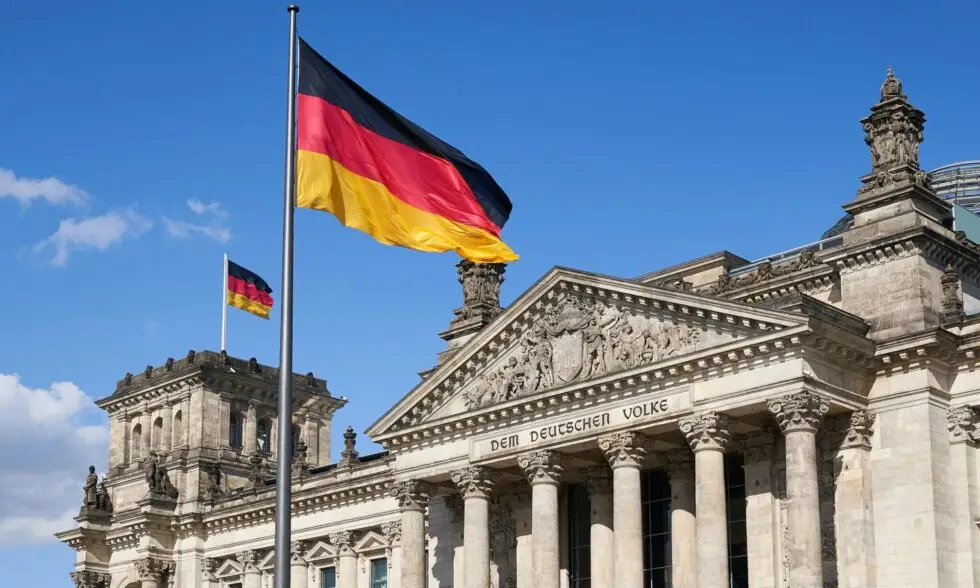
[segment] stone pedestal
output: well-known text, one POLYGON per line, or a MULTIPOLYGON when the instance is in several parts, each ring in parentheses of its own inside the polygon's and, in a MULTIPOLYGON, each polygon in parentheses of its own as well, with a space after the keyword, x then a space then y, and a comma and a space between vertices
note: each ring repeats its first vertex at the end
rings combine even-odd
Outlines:
POLYGON ((697 539, 698 588, 729 588, 727 513, 724 473, 724 453, 730 441, 727 416, 714 412, 707 412, 682 420, 679 425, 695 455, 695 491, 697 539))
POLYGON ((666 457, 666 471, 668 475, 671 491, 671 573, 674 588, 697 588, 697 534, 696 521, 694 456, 687 448, 669 452, 666 457))
POLYGON ((790 559, 789 584, 795 588, 823 588, 823 580, 816 442, 816 433, 830 406, 816 393, 805 391, 791 394, 769 401, 768 405, 783 433, 785 441, 787 516, 790 539, 790 559))
POLYGON ((425 509, 427 508, 431 493, 429 486, 422 481, 401 481, 392 488, 392 495, 396 498, 401 514, 401 588, 424 588, 426 575, 425 556, 425 509))
POLYGON ((590 469, 586 485, 590 497, 591 515, 590 542, 590 584, 592 588, 616 588, 616 582, 613 487, 612 472, 606 467, 602 466, 590 469))
POLYGON ((518 456, 518 462, 532 488, 532 553, 534 573, 534 588, 559 588, 560 582, 558 484, 563 471, 561 454, 551 451, 538 451, 518 456))
POLYGON ((836 551, 839 588, 873 588, 877 586, 875 574, 875 548, 871 483, 870 444, 875 416, 862 410, 851 414, 848 427, 838 454, 839 467, 836 480, 835 501, 836 551))
POLYGON ((464 501, 464 588, 490 588, 489 500, 497 477, 494 471, 484 467, 472 466, 451 473, 451 477, 464 501))
POLYGON ((338 562, 336 572, 336 576, 337 588, 358 588, 357 573, 357 556, 354 551, 355 539, 352 531, 343 531, 331 534, 328 538, 330 543, 337 549, 338 555, 338 562))
POLYGON ((304 557, 310 546, 308 542, 304 541, 295 541, 291 543, 290 556, 290 588, 308 588, 309 578, 308 563, 304 557))
POLYGON ((642 500, 641 495, 640 468, 647 454, 648 442, 640 435, 630 432, 624 432, 603 436, 598 439, 599 448, 603 451, 613 473, 613 486, 615 565, 615 584, 617 588, 642 588, 643 584, 642 500))

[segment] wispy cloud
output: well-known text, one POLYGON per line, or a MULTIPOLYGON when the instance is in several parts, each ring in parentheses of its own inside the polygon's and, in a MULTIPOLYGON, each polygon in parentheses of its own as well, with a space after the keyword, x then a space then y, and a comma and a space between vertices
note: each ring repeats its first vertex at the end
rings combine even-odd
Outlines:
POLYGON ((65 183, 55 177, 39 178, 18 177, 12 170, 0 168, 0 198, 12 198, 18 201, 23 205, 28 205, 37 200, 43 200, 55 205, 76 204, 84 204, 88 199, 88 194, 79 188, 65 183))
POLYGON ((195 236, 203 236, 220 243, 227 243, 232 237, 231 229, 224 222, 228 215, 219 202, 204 203, 199 200, 193 199, 187 201, 188 208, 196 215, 209 218, 209 222, 203 224, 171 219, 166 217, 162 218, 165 229, 169 236, 176 239, 189 239, 195 236))
POLYGON ((82 218, 70 218, 62 220, 56 232, 34 246, 33 251, 37 254, 54 249, 54 254, 50 261, 51 265, 61 267, 66 265, 72 251, 79 250, 90 250, 103 251, 127 238, 137 238, 152 227, 152 222, 130 209, 117 212, 111 212, 98 216, 82 218))
POLYGON ((210 214, 218 218, 227 218, 227 213, 221 206, 220 202, 204 203, 196 199, 189 199, 187 204, 191 211, 199 215, 210 214))

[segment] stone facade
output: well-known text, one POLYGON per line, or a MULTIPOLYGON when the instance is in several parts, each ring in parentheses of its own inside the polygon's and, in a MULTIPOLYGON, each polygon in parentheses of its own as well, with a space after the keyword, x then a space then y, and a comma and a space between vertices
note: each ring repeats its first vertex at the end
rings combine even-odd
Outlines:
POLYGON ((100 405, 110 416, 109 474, 102 480, 90 470, 75 528, 57 535, 78 553, 71 577, 76 586, 108 588, 262 588, 271 583, 276 460, 291 459, 294 478, 290 565, 293 588, 554 588, 727 587, 778 588, 965 587, 980 584, 980 375, 980 316, 967 314, 980 281, 980 247, 952 229, 950 206, 933 193, 918 163, 925 116, 910 103, 890 69, 877 102, 862 122, 872 167, 844 208, 854 216, 854 227, 839 237, 755 263, 725 251, 630 280, 554 268, 506 309, 499 302, 504 266, 457 265, 464 303, 441 335, 448 343, 420 383, 366 431, 386 451, 362 456, 351 428, 337 463, 330 461, 331 416, 344 405, 314 375, 295 375, 294 455, 275 455, 277 370, 214 352, 199 352, 125 377, 100 405))

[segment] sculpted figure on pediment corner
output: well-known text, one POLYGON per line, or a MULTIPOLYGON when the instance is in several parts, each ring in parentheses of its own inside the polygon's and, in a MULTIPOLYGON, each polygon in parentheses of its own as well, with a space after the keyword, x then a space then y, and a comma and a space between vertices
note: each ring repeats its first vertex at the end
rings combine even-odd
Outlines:
POLYGON ((567 295, 546 310, 543 317, 532 325, 520 338, 513 351, 475 380, 464 394, 467 407, 473 409, 532 394, 565 384, 632 368, 645 363, 651 363, 695 349, 700 341, 701 331, 634 314, 627 309, 615 307, 598 300, 567 295))

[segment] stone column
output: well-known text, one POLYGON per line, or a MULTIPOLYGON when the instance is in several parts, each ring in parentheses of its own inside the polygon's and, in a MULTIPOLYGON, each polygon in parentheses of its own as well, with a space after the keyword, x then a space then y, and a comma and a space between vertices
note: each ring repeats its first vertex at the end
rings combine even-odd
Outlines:
POLYGON ((302 436, 308 448, 308 458, 309 462, 313 467, 321 465, 319 453, 319 425, 316 414, 309 412, 305 414, 302 430, 302 436))
POLYGON ((309 542, 305 541, 293 541, 290 545, 290 588, 307 588, 309 578, 308 567, 308 563, 304 557, 310 546, 309 542))
POLYGON ((173 571, 173 562, 160 560, 155 558, 147 557, 135 562, 137 577, 139 580, 142 588, 165 588, 167 576, 173 571))
POLYGON ((401 588, 424 588, 426 575, 425 556, 425 513, 431 494, 428 484, 415 480, 399 481, 392 487, 391 494, 395 497, 401 513, 401 588))
POLYGON ((236 553, 236 559, 241 564, 243 572, 243 579, 242 577, 243 588, 262 588, 261 583, 261 572, 258 568, 258 553, 253 550, 248 550, 236 553))
POLYGON ((161 409, 162 428, 161 432, 160 445, 156 449, 164 454, 168 454, 172 448, 172 424, 173 412, 170 404, 166 403, 161 409))
POLYGON ((768 402, 769 410, 773 413, 785 439, 786 492, 787 496, 787 518, 790 550, 789 585, 795 588, 823 588, 823 580, 818 478, 816 446, 816 434, 825 415, 829 410, 829 406, 816 392, 804 391, 786 395, 768 402))
POLYGON ((253 455, 256 451, 257 442, 256 438, 257 432, 257 420, 256 407, 254 403, 250 401, 246 413, 244 422, 242 425, 243 436, 242 445, 244 455, 253 455))
POLYGON ((980 581, 980 532, 975 521, 980 512, 980 490, 977 479, 977 441, 980 436, 980 413, 973 407, 964 406, 950 409, 947 416, 950 435, 951 469, 954 489, 955 529, 953 535, 956 547, 957 587, 976 586, 980 581))
POLYGON ((590 551, 591 588, 616 588, 615 569, 614 503, 613 494, 613 479, 611 470, 606 466, 597 466, 589 470, 586 486, 589 494, 591 510, 590 551))
MULTIPOLYGON (((401 546, 402 542, 402 522, 399 520, 382 523, 381 528, 381 532, 384 537, 387 544, 386 551, 386 556, 388 560, 388 566, 389 570, 396 568, 400 570, 404 569, 401 546)), ((396 579, 392 578, 387 579, 389 588, 401 588, 405 585, 403 579, 400 577, 396 579)), ((423 550, 423 575, 428 573, 428 563, 425 559, 425 554, 423 550)), ((424 576, 422 585, 424 587, 424 576)))
MULTIPOLYGON (((487 467, 471 466, 451 473, 451 479, 458 489, 464 501, 464 588, 490 588, 490 580, 489 499, 498 475, 487 467)), ((420 583, 417 588, 423 588, 420 583)))
POLYGON ((642 588, 643 582, 642 506, 640 469, 648 450, 648 441, 639 434, 631 432, 621 432, 599 437, 598 442, 600 450, 604 453, 613 473, 613 499, 614 513, 613 517, 615 556, 615 584, 617 588, 642 588))
POLYGON ((140 458, 144 460, 144 461, 149 458, 152 450, 151 443, 152 419, 148 408, 145 408, 140 418, 141 429, 140 458))
POLYGON ((729 588, 729 563, 727 517, 724 471, 724 453, 730 441, 729 422, 726 415, 715 412, 705 412, 683 420, 678 425, 694 453, 695 467, 695 492, 697 540, 698 588, 729 588))
POLYGON ((352 531, 341 531, 328 536, 329 542, 338 550, 338 564, 336 568, 337 584, 337 588, 358 588, 357 575, 357 555, 354 550, 356 542, 352 531))
POLYGON ((745 474, 746 492, 746 520, 747 556, 749 583, 754 588, 775 588, 778 582, 777 565, 775 558, 777 547, 774 532, 776 528, 778 508, 772 485, 772 475, 775 446, 775 436, 772 430, 766 429, 754 433, 741 440, 740 446, 744 459, 743 469, 745 474))
POLYGON ((532 488, 532 558, 534 571, 533 584, 534 588, 559 588, 560 576, 558 487, 563 470, 561 454, 553 451, 541 450, 518 456, 518 463, 532 488))
POLYGON ((671 575, 674 588, 697 588, 697 529, 696 524, 694 456, 688 448, 669 451, 665 458, 665 467, 669 480, 671 491, 671 575))

